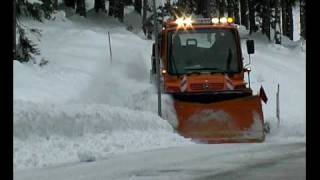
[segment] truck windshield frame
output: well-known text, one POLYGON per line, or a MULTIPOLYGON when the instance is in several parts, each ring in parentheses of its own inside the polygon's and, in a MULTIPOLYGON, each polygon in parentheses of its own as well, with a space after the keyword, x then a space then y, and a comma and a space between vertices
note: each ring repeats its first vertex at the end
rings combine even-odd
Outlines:
POLYGON ((168 35, 168 45, 169 49, 168 54, 168 73, 172 75, 195 74, 222 73, 230 73, 228 74, 239 73, 241 70, 240 58, 240 54, 236 37, 234 30, 225 28, 221 28, 217 29, 196 29, 185 31, 186 30, 171 31, 168 35))

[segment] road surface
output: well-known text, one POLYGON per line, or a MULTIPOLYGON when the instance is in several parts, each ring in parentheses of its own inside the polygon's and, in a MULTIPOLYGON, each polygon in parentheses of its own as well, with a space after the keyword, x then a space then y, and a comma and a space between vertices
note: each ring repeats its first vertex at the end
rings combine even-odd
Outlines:
POLYGON ((282 179, 299 180, 306 179, 306 146, 305 142, 293 142, 289 143, 272 143, 250 144, 235 144, 209 145, 199 144, 180 147, 173 147, 148 151, 114 155, 92 162, 81 162, 65 164, 54 167, 50 167, 37 169, 22 170, 14 172, 14 180, 21 180, 89 180, 112 179, 123 180, 127 179, 134 180, 145 180, 149 179, 156 180, 163 180, 167 179, 180 180, 207 180, 216 179, 231 180, 235 179, 242 180, 264 179, 268 180, 273 179, 282 179))

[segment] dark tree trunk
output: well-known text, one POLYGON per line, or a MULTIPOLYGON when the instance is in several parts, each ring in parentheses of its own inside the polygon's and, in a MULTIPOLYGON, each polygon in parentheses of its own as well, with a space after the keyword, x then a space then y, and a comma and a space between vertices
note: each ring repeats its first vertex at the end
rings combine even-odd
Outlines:
POLYGON ((287 18, 287 36, 291 39, 289 40, 293 40, 293 18, 292 9, 292 5, 291 5, 287 3, 287 14, 286 12, 287 18))
POLYGON ((239 0, 233 0, 234 13, 233 17, 235 18, 235 22, 236 24, 240 24, 239 9, 239 0))
POLYGON ((275 42, 277 44, 281 44, 281 31, 280 27, 281 29, 280 16, 280 0, 275 0, 275 26, 274 30, 275 28, 275 35, 274 33, 275 38, 274 36, 275 42))
POLYGON ((203 8, 203 3, 206 1, 198 1, 197 4, 197 10, 196 14, 199 15, 203 13, 204 9, 203 8))
POLYGON ((148 0, 143 0, 143 5, 142 20, 143 30, 146 35, 146 26, 145 28, 147 15, 148 4, 148 0))
POLYGON ((54 10, 58 10, 58 0, 53 0, 53 8, 54 10))
POLYGON ((115 13, 115 1, 117 0, 109 0, 109 14, 108 12, 109 16, 113 16, 115 13))
POLYGON ((65 6, 75 9, 76 1, 77 0, 64 0, 65 4, 65 6))
POLYGON ((245 29, 249 29, 249 23, 248 8, 248 0, 240 0, 241 16, 241 25, 243 25, 247 28, 245 29))
POLYGON ((290 40, 293 40, 293 23, 292 8, 292 4, 287 0, 282 0, 282 21, 283 29, 282 27, 283 33, 283 35, 287 36, 290 40))
POLYGON ((116 17, 121 21, 119 22, 123 22, 124 18, 124 4, 123 0, 118 0, 115 4, 115 10, 116 8, 115 13, 115 17, 116 17))
POLYGON ((286 9, 287 4, 286 6, 286 0, 281 0, 281 6, 282 22, 282 35, 285 35, 286 37, 287 33, 287 20, 286 16, 287 18, 286 14, 287 10, 286 9))
POLYGON ((255 7, 254 7, 255 5, 254 0, 248 0, 249 14, 250 31, 250 34, 252 34, 252 33, 257 31, 257 29, 255 21, 255 7))
POLYGON ((264 0, 263 3, 263 16, 262 23, 263 21, 262 26, 262 31, 268 38, 270 41, 270 14, 271 16, 270 11, 270 0, 264 0))
POLYGON ((304 0, 300 0, 300 36, 305 39, 306 39, 306 29, 305 22, 306 18, 305 20, 306 5, 306 1, 304 0))
POLYGON ((218 0, 219 4, 218 2, 219 10, 219 17, 224 17, 225 2, 225 0, 218 0))
POLYGON ((233 1, 235 0, 227 0, 227 11, 228 17, 233 17, 233 12, 235 7, 234 6, 233 1))
POLYGON ((142 4, 142 0, 135 0, 134 5, 134 9, 140 14, 141 14, 142 4))
POLYGON ((86 17, 86 13, 85 0, 77 0, 76 7, 76 13, 80 15, 81 16, 82 16, 86 17))
POLYGON ((105 10, 105 0, 95 0, 94 2, 94 6, 95 12, 99 12, 100 8, 102 11, 103 12, 105 12, 106 8, 105 10))

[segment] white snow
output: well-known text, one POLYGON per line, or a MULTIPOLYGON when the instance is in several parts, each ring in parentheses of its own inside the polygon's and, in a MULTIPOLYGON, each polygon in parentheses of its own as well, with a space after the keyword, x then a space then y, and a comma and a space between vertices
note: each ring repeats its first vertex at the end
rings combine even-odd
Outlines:
POLYGON ((28 3, 33 4, 43 4, 43 2, 39 0, 27 0, 28 3))
MULTIPOLYGON (((49 61, 48 65, 41 67, 31 64, 22 64, 17 61, 14 62, 14 168, 21 169, 48 166, 66 162, 85 161, 103 157, 108 154, 126 152, 187 144, 192 143, 178 135, 167 121, 158 117, 156 104, 157 100, 155 88, 149 82, 149 64, 152 42, 144 40, 125 30, 124 26, 114 20, 101 15, 89 14, 89 20, 77 16, 70 20, 66 19, 63 15, 56 17, 55 21, 49 21, 44 24, 31 21, 24 21, 28 25, 42 29, 42 37, 40 45, 42 56, 49 61), (107 31, 110 31, 113 56, 112 63, 109 57, 109 48, 107 38, 107 31)), ((164 118, 172 118, 171 124, 175 123, 172 101, 169 96, 163 96, 163 101, 165 105, 164 118)))
MULTIPOLYGON (((47 21, 40 23, 28 20, 23 21, 28 25, 42 29, 42 35, 40 44, 41 54, 36 60, 44 58, 50 62, 42 67, 30 63, 24 64, 14 61, 14 165, 15 171, 30 168, 53 166, 63 163, 97 161, 109 155, 123 153, 175 146, 185 146, 193 143, 175 133, 172 126, 176 126, 176 119, 172 104, 172 99, 164 94, 163 101, 164 118, 157 117, 157 101, 156 90, 149 82, 150 59, 152 42, 141 37, 141 32, 136 31, 137 35, 126 30, 126 25, 120 23, 116 20, 101 14, 89 13, 87 19, 77 16, 66 18, 64 12, 58 12, 54 21, 47 21), (111 63, 109 53, 109 46, 106 32, 110 32, 113 58, 111 63)), ((255 40, 256 52, 252 57, 251 87, 257 92, 262 84, 269 99, 268 104, 263 106, 265 121, 271 122, 271 134, 267 136, 266 143, 305 141, 305 63, 305 53, 293 42, 289 43, 290 47, 270 44, 259 33, 251 36, 255 40), (275 99, 276 87, 280 83, 280 107, 281 119, 280 128, 276 129, 275 106, 275 99)), ((248 57, 246 52, 245 41, 242 42, 243 56, 247 61, 248 57)), ((223 150, 229 145, 220 145, 223 150)))

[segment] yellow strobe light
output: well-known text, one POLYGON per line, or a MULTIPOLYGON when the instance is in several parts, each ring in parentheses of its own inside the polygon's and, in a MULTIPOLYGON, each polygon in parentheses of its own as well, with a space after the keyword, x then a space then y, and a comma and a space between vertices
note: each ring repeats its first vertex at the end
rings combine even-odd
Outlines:
POLYGON ((234 21, 235 20, 231 17, 228 17, 227 20, 228 23, 233 23, 234 21))

